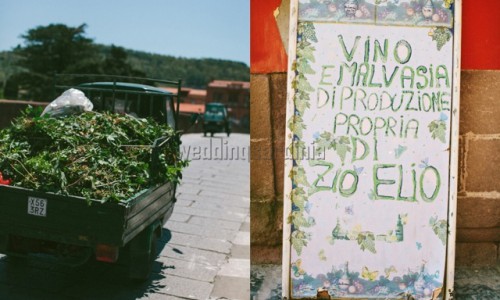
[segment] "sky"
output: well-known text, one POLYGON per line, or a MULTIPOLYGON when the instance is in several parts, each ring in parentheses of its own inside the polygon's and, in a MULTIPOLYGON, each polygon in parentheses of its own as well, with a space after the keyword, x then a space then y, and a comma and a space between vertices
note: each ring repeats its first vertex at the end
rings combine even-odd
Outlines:
POLYGON ((98 44, 114 45, 145 52, 189 58, 209 58, 224 59, 243 62, 249 65, 250 48, 249 35, 249 0, 0 0, 0 51, 9 50, 24 42, 20 36, 30 29, 55 23, 61 23, 74 28, 86 22, 86 37, 91 38, 98 44))

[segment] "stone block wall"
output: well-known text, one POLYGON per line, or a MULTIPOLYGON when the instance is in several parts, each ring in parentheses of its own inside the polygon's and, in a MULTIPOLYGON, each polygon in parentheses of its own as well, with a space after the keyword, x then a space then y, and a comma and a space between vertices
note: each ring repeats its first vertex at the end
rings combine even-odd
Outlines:
POLYGON ((286 73, 274 73, 276 74, 251 75, 251 158, 250 164, 251 204, 251 255, 252 263, 277 263, 281 261, 281 253, 283 218, 283 196, 285 140, 286 73))
POLYGON ((457 265, 497 265, 500 261, 500 101, 500 71, 474 71, 470 70, 461 72, 460 146, 459 186, 457 216, 457 248, 456 261, 457 265))
MULTIPOLYGON (((460 137, 459 176, 456 258, 457 265, 497 265, 500 261, 500 71, 468 71, 462 71, 461 78, 460 137)), ((286 73, 251 74, 251 223, 252 263, 281 263, 281 244, 283 220, 284 142, 285 137, 286 73)))

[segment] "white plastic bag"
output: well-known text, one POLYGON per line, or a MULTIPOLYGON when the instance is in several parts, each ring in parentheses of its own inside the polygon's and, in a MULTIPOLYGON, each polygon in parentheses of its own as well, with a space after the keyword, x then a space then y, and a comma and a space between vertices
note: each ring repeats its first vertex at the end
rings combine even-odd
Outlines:
POLYGON ((42 116, 46 114, 50 116, 55 117, 63 116, 73 114, 77 114, 81 113, 85 111, 92 111, 93 105, 91 101, 87 98, 83 92, 77 89, 71 88, 62 93, 59 97, 52 101, 43 111, 42 116))

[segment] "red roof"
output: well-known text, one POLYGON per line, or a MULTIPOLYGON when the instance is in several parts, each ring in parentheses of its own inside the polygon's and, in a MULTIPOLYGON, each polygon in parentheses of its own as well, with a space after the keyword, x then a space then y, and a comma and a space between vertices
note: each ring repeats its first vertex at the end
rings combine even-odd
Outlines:
POLYGON ((219 80, 215 80, 211 82, 210 82, 208 86, 211 87, 221 87, 228 88, 232 86, 244 89, 249 89, 250 87, 250 82, 240 81, 229 81, 219 80))
MULTIPOLYGON (((181 88, 182 93, 183 92, 187 92, 189 96, 194 96, 192 95, 201 96, 206 96, 207 93, 206 90, 189 88, 184 88, 185 87, 181 88)), ((162 87, 160 88, 162 89, 173 93, 177 93, 177 89, 176 88, 162 87)))
POLYGON ((205 105, 201 104, 182 103, 180 103, 179 110, 180 112, 189 113, 204 113, 205 109, 205 105))

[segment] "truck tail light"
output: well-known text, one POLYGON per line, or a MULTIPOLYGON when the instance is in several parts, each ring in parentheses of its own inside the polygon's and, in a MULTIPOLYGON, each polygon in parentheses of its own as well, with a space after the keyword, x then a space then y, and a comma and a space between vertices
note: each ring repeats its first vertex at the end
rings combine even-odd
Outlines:
POLYGON ((118 259, 119 253, 119 249, 118 247, 104 244, 98 244, 95 249, 96 259, 98 261, 113 263, 117 261, 118 259))
POLYGON ((2 174, 0 171, 0 185, 9 185, 11 184, 11 180, 7 179, 4 179, 2 174))

